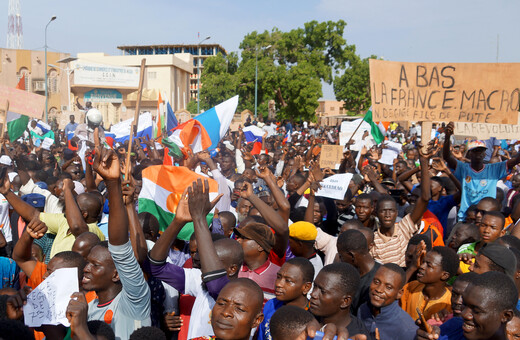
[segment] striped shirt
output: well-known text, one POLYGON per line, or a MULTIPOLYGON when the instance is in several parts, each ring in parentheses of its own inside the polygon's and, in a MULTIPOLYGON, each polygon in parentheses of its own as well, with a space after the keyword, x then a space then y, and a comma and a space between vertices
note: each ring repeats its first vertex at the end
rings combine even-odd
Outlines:
POLYGON ((402 267, 405 267, 405 254, 410 238, 417 232, 418 228, 412 221, 410 214, 407 214, 402 220, 395 224, 394 233, 392 236, 387 236, 382 234, 379 229, 374 232, 374 246, 370 251, 370 253, 374 259, 384 264, 389 263, 394 263, 402 267))
POLYGON ((238 275, 239 278, 248 278, 254 281, 259 285, 262 290, 264 294, 264 305, 269 299, 275 298, 274 291, 275 281, 280 267, 271 262, 272 261, 267 260, 263 265, 254 270, 250 270, 245 264, 243 264, 238 275))

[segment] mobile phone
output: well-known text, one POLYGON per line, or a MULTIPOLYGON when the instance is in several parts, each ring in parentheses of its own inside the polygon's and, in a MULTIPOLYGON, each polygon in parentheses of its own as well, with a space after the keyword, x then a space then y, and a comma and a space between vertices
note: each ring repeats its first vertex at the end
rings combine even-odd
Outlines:
POLYGON ((424 331, 428 333, 432 333, 432 327, 427 323, 425 318, 419 308, 416 308, 416 310, 419 316, 421 323, 419 327, 424 331))
MULTIPOLYGON (((324 333, 320 331, 316 331, 316 334, 314 338, 308 337, 307 336, 307 340, 322 340, 324 336, 324 333)), ((337 336, 334 336, 333 340, 337 340, 337 336)), ((347 339, 350 340, 352 339, 347 339)))

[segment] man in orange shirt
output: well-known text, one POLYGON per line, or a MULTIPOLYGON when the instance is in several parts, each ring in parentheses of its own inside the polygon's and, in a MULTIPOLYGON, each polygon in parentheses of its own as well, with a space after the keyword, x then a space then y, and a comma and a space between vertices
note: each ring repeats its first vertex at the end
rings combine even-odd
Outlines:
POLYGON ((453 250, 447 247, 441 247, 437 246, 427 253, 417 273, 417 281, 412 281, 405 285, 403 294, 401 298, 401 307, 415 320, 419 317, 417 313, 417 307, 422 312, 427 320, 434 314, 444 309, 451 311, 451 293, 446 286, 446 282, 457 273, 458 263, 458 256, 453 250))

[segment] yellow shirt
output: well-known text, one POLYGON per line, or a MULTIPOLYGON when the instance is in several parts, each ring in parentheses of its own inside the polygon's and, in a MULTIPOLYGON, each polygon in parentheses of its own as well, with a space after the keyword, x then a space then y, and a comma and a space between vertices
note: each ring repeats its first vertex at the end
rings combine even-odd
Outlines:
POLYGON ((401 300, 401 307, 415 320, 419 319, 416 309, 417 307, 422 312, 426 320, 429 320, 433 314, 437 313, 442 310, 445 309, 451 312, 451 291, 447 289, 441 298, 436 300, 426 300, 422 292, 425 285, 417 281, 413 281, 406 284, 403 289, 404 291, 401 300))
MULTIPOLYGON (((71 232, 66 218, 64 214, 50 213, 40 213, 40 219, 48 226, 48 232, 56 235, 52 246, 50 255, 51 259, 58 253, 64 251, 70 251, 75 241, 75 236, 71 232)), ((102 242, 106 239, 100 229, 97 227, 97 223, 87 224, 90 231, 97 235, 102 242)))

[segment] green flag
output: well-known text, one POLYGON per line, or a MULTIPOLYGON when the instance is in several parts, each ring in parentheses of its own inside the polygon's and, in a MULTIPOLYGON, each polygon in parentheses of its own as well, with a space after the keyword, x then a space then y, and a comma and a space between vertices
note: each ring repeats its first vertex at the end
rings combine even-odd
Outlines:
POLYGON ((370 108, 365 115, 363 119, 365 121, 371 125, 371 134, 377 144, 380 144, 384 139, 384 137, 382 133, 377 124, 373 121, 372 114, 372 108, 370 108))

